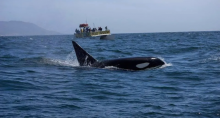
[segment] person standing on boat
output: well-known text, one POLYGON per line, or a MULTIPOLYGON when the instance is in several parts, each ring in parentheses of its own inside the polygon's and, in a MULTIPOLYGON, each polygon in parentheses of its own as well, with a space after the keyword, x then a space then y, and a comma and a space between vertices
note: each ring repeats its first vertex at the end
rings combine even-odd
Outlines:
POLYGON ((93 27, 92 32, 95 32, 95 28, 94 29, 93 27))
POLYGON ((106 25, 105 29, 107 32, 108 29, 106 25))
POLYGON ((80 32, 77 28, 75 31, 76 33, 80 33, 80 32))
POLYGON ((102 31, 102 28, 100 27, 97 29, 100 31, 102 31))

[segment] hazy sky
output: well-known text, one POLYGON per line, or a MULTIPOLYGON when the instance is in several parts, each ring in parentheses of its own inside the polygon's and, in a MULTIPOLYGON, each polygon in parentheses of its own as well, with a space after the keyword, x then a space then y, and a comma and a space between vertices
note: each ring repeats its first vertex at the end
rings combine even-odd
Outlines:
POLYGON ((108 26, 112 33, 134 33, 157 32, 167 32, 190 31, 220 31, 220 0, 0 0, 0 21, 5 21, 16 20, 34 23, 35 24, 46 29, 56 31, 67 34, 72 34, 76 28, 80 25, 78 24, 87 22, 91 27, 96 26, 96 27, 100 26, 103 27, 108 26))

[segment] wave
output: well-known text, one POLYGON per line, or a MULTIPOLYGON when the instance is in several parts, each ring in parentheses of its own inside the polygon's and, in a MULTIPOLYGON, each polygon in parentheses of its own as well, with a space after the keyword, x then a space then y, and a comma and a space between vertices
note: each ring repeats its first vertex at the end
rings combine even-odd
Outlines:
POLYGON ((220 62, 220 56, 218 55, 214 55, 216 56, 212 56, 208 58, 202 60, 201 63, 206 63, 211 61, 212 62, 220 62))
POLYGON ((15 58, 19 58, 15 56, 10 54, 4 54, 6 55, 1 55, 0 58, 6 59, 10 59, 10 58, 14 59, 15 58))

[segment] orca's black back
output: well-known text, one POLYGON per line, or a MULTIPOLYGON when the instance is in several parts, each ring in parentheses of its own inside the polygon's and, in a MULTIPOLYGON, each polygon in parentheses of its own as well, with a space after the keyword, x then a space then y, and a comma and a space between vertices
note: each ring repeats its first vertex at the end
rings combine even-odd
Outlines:
POLYGON ((149 68, 162 66, 164 63, 164 62, 157 58, 153 57, 134 57, 130 58, 123 58, 110 60, 102 61, 102 67, 103 65, 106 66, 110 66, 117 67, 122 69, 135 70, 143 70, 149 68))

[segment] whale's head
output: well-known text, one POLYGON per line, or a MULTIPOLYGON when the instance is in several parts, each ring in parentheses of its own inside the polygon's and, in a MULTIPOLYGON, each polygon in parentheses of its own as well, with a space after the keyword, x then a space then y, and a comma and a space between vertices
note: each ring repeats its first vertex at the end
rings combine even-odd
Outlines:
POLYGON ((149 59, 149 63, 148 68, 155 67, 159 67, 165 64, 165 62, 158 58, 154 57, 150 57, 149 59))

